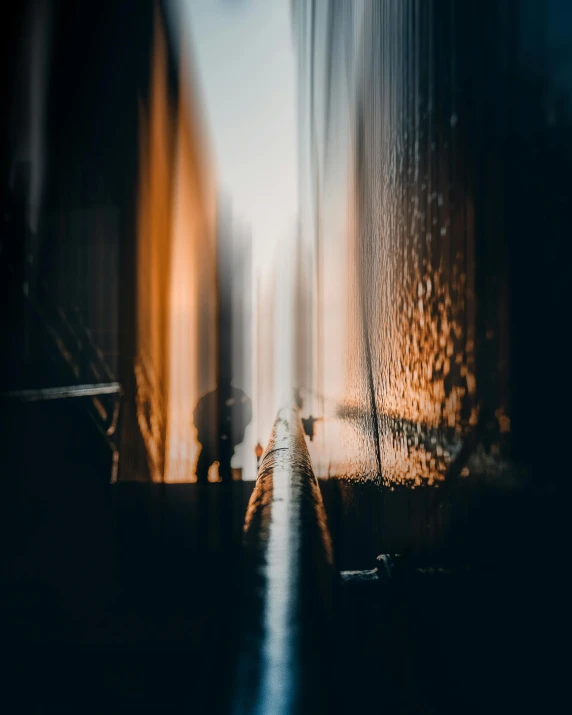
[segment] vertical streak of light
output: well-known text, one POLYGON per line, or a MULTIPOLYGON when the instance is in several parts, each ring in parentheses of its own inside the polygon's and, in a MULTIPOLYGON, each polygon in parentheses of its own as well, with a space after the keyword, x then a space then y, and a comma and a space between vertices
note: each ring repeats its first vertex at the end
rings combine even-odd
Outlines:
POLYGON ((253 380, 253 403, 257 406, 254 415, 254 436, 258 444, 261 442, 261 422, 262 395, 260 375, 263 367, 262 356, 261 334, 262 328, 262 322, 261 271, 257 270, 255 285, 256 295, 254 304, 256 317, 254 328, 255 342, 253 375, 257 378, 253 380))
POLYGON ((165 482, 193 481, 196 477, 195 471, 199 448, 192 420, 193 410, 202 394, 213 387, 216 379, 215 371, 216 337, 213 327, 216 323, 216 266, 214 220, 215 210, 214 193, 211 189, 209 168, 202 153, 198 122, 194 114, 188 79, 182 69, 187 66, 184 56, 180 63, 181 73, 175 169, 170 297, 169 384, 169 405, 167 421, 167 456, 165 468, 165 482))
POLYGON ((321 190, 320 156, 319 152, 315 97, 316 53, 316 0, 312 1, 311 31, 311 60, 310 113, 311 129, 313 133, 313 158, 315 177, 315 231, 316 253, 316 308, 317 312, 316 333, 317 347, 316 351, 317 373, 317 397, 318 401, 317 410, 319 416, 323 416, 324 412, 323 397, 324 390, 323 375, 324 370, 323 357, 323 317, 322 262, 322 241, 321 190))
POLYGON ((137 416, 147 453, 150 474, 154 481, 194 481, 198 449, 193 422, 193 410, 200 396, 214 387, 216 344, 216 289, 214 192, 210 167, 204 156, 200 124, 193 105, 185 61, 180 62, 178 114, 173 116, 168 85, 167 45, 159 13, 155 17, 155 33, 151 73, 149 120, 142 109, 140 113, 140 182, 137 257, 137 288, 138 308, 136 373, 137 389, 137 416))
POLYGON ((295 677, 296 664, 292 658, 297 649, 291 642, 297 636, 294 624, 293 583, 294 556, 298 550, 299 529, 292 529, 292 509, 300 509, 300 503, 291 500, 291 489, 292 477, 287 471, 275 471, 273 480, 272 507, 272 517, 270 521, 267 553, 269 576, 269 588, 265 614, 265 629, 268 634, 265 644, 265 653, 258 712, 262 715, 268 712, 267 704, 280 705, 279 712, 286 713, 292 711, 291 694, 296 690, 283 677, 284 673, 291 673, 295 677))
POLYGON ((149 118, 146 122, 144 109, 140 110, 140 177, 137 256, 137 291, 138 303, 137 352, 135 367, 137 386, 137 417, 146 447, 151 478, 156 482, 163 478, 165 449, 165 417, 168 407, 167 390, 169 378, 167 361, 170 265, 172 187, 171 172, 171 123, 167 85, 167 49, 163 28, 156 14, 151 74, 149 118))
POLYGON ((198 364, 197 341, 198 332, 197 313, 197 268, 195 259, 197 226, 192 209, 192 180, 185 160, 189 149, 184 126, 180 121, 178 128, 174 196, 170 301, 171 305, 169 319, 170 328, 169 361, 170 371, 168 416, 167 421, 167 453, 165 469, 165 482, 187 481, 194 470, 199 444, 193 439, 192 410, 199 397, 197 382, 198 364))
POLYGON ((31 50, 30 107, 30 154, 32 161, 32 170, 29 201, 29 223, 34 233, 37 229, 44 171, 45 117, 48 65, 47 60, 48 56, 51 18, 48 3, 39 1, 34 8, 32 35, 30 44, 31 50))

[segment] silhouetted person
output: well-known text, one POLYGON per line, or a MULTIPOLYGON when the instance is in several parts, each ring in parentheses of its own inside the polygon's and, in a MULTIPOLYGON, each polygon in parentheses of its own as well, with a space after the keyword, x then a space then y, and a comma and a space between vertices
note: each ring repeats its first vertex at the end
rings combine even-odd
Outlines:
POLYGON ((321 420, 321 418, 314 418, 312 415, 307 418, 301 418, 303 427, 305 434, 310 437, 310 441, 313 441, 314 433, 314 426, 316 422, 321 420))
POLYGON ((221 380, 217 388, 203 396, 198 402, 193 414, 193 420, 198 432, 198 440, 202 446, 197 465, 197 482, 206 483, 208 479, 208 470, 216 460, 219 464, 219 476, 223 482, 232 481, 231 462, 235 446, 243 441, 246 428, 252 417, 252 408, 251 401, 243 391, 231 385, 229 380, 221 380))

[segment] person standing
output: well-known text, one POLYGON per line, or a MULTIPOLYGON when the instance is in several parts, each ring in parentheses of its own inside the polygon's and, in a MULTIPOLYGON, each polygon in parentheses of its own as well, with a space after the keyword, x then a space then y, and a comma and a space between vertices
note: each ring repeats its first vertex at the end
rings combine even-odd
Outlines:
POLYGON ((197 430, 197 437, 201 447, 196 470, 198 483, 208 482, 208 472, 213 462, 218 462, 220 479, 224 482, 232 481, 231 461, 236 445, 244 440, 245 431, 252 418, 252 406, 250 398, 242 390, 231 385, 230 380, 221 379, 216 389, 206 394, 198 401, 193 414, 193 420, 197 430))

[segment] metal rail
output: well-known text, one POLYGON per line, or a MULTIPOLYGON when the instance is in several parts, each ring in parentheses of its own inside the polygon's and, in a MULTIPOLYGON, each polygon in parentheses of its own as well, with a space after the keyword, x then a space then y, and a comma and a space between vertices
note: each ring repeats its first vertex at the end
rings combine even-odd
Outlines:
POLYGON ((82 397, 115 394, 121 395, 122 391, 121 385, 116 382, 106 383, 79 385, 58 386, 47 388, 26 389, 9 391, 0 394, 0 398, 9 398, 16 399, 23 402, 30 402, 59 399, 65 399, 75 397, 82 397))
POLYGON ((271 440, 262 458, 255 487, 249 503, 244 526, 245 576, 237 673, 234 690, 233 713, 315 713, 336 711, 336 683, 333 650, 331 643, 334 587, 337 575, 334 569, 331 542, 319 486, 313 472, 299 415, 295 408, 288 407, 280 410, 274 424, 271 440))

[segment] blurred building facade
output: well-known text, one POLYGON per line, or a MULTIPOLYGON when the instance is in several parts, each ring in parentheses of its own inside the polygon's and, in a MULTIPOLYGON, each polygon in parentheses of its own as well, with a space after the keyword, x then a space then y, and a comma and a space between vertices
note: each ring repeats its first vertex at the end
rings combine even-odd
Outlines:
MULTIPOLYGON (((126 405, 135 401, 133 366, 136 336, 136 249, 139 159, 139 103, 148 103, 154 26, 163 11, 153 2, 115 4, 107 1, 98 5, 32 0, 19 4, 18 12, 10 16, 5 29, 11 45, 3 68, 2 197, 4 222, 2 234, 2 283, 11 318, 2 324, 4 389, 27 389, 121 381, 126 405)), ((117 431, 112 416, 118 406, 100 395, 91 399, 67 400, 61 406, 63 413, 80 425, 87 419, 83 433, 89 445, 91 430, 106 442, 113 431, 113 455, 117 459, 117 431)), ((175 93, 173 56, 169 58, 169 91, 175 93)), ((134 422, 134 411, 127 409, 122 416, 124 423, 134 422)), ((67 442, 63 428, 57 442, 67 442)))
POLYGON ((465 3, 446 0, 427 2, 354 2, 298 0, 292 4, 298 67, 299 164, 301 227, 312 275, 311 321, 312 347, 310 388, 323 420, 321 440, 314 454, 319 473, 367 478, 388 485, 435 485, 447 478, 470 476, 478 481, 522 481, 524 474, 558 478, 558 450, 551 450, 551 416, 562 412, 563 403, 538 372, 544 350, 529 331, 541 319, 543 334, 558 335, 563 283, 559 261, 570 226, 563 193, 570 170, 570 118, 571 64, 563 27, 569 25, 570 9, 559 0, 541 4, 533 2, 465 3), (549 231, 548 244, 537 241, 549 231))
POLYGON ((249 393, 252 389, 252 314, 253 296, 252 259, 252 241, 248 228, 233 215, 231 202, 220 192, 217 204, 217 276, 219 301, 218 314, 219 325, 218 372, 220 378, 230 379, 235 386, 249 393))
MULTIPOLYGON (((255 340, 254 312, 255 290, 252 272, 252 239, 249 228, 234 214, 231 203, 223 190, 219 190, 217 201, 216 236, 217 268, 217 333, 219 337, 216 358, 216 384, 229 383, 235 388, 242 390, 249 400, 254 401, 254 374, 255 352, 253 348, 255 340)), ((244 440, 236 436, 238 448, 234 452, 233 465, 235 477, 253 478, 255 474, 254 463, 254 444, 252 430, 254 425, 250 424, 246 429, 244 440)), ((236 423, 232 428, 233 434, 242 435, 242 426, 236 423)))
MULTIPOLYGON (((119 382, 123 393, 119 426, 114 424, 114 461, 120 453, 120 479, 192 480, 197 447, 193 435, 192 410, 199 396, 216 384, 217 331, 216 194, 200 110, 196 103, 184 40, 167 12, 167 4, 160 1, 88 4, 31 0, 10 18, 8 55, 2 73, 2 190, 3 219, 2 252, 2 286, 10 317, 2 326, 4 390, 119 382)), ((100 397, 66 403, 73 414, 89 409, 105 438, 116 415, 116 398, 100 397)))
POLYGON ((216 329, 217 311, 216 200, 214 178, 209 159, 199 109, 196 104, 185 54, 182 50, 177 63, 178 86, 176 95, 169 91, 168 47, 179 46, 157 14, 156 19, 149 105, 140 107, 140 159, 137 249, 137 350, 135 360, 137 419, 144 439, 151 477, 155 481, 192 481, 198 453, 192 417, 193 409, 201 395, 214 387, 217 377, 218 334, 216 329))

